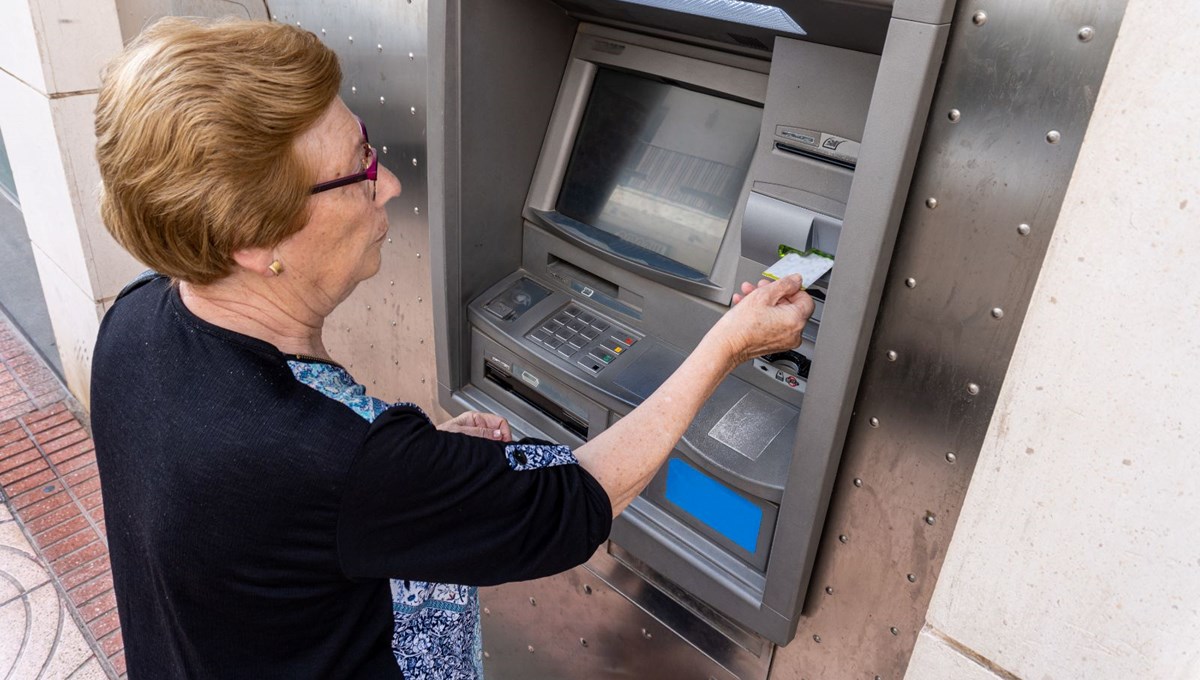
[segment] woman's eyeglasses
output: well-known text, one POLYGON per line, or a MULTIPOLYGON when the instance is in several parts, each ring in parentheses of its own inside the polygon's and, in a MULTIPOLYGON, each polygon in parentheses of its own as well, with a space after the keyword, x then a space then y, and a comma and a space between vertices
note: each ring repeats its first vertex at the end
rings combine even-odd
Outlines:
POLYGON ((314 185, 310 191, 310 195, 364 181, 370 182, 371 200, 374 201, 376 196, 376 183, 378 172, 378 157, 374 148, 369 144, 367 131, 360 118, 358 122, 363 138, 361 167, 366 168, 361 172, 314 185))

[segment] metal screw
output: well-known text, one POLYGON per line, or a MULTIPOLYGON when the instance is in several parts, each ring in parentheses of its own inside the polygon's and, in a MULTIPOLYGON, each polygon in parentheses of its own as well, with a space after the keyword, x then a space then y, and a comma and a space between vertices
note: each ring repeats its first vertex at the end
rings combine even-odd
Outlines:
MULTIPOLYGON (((490 652, 486 651, 484 651, 483 656, 486 658, 490 658, 490 652)), ((878 676, 875 680, 879 680, 878 676)))
POLYGON ((915 583, 917 579, 916 575, 911 573, 909 573, 906 577, 909 582, 911 583, 915 583))
POLYGON ((415 56, 413 52, 409 52, 408 55, 408 59, 409 57, 410 61, 415 59, 415 56))
POLYGON ((905 279, 905 285, 910 288, 915 288, 917 282, 916 282, 915 278, 910 277, 905 279))
POLYGON ((416 253, 416 258, 419 259, 421 258, 421 254, 420 253, 416 253))
POLYGON ((491 609, 486 607, 482 610, 485 615, 489 615, 491 614, 490 610, 491 609))
POLYGON ((832 595, 834 594, 834 590, 832 586, 828 586, 824 588, 826 595, 832 595))
POLYGON ((996 307, 991 310, 991 314, 994 318, 999 319, 1003 318, 1004 312, 1002 308, 996 307))
POLYGON ((385 145, 381 147, 381 149, 383 154, 386 155, 389 153, 388 147, 385 145))
POLYGON ((957 458, 956 454, 953 452, 947 452, 945 455, 945 459, 948 463, 953 464, 956 462, 957 458))
POLYGON ((411 162, 412 166, 414 167, 418 167, 418 159, 414 157, 411 162))
POLYGON ((422 338, 423 339, 419 339, 419 344, 424 344, 425 340, 422 338))
POLYGON ((369 310, 371 309, 371 306, 370 305, 366 305, 366 309, 369 310))
POLYGON ((586 639, 582 638, 580 638, 580 643, 582 647, 587 647, 588 643, 586 639))
POLYGON ((301 22, 297 21, 296 24, 297 27, 302 27, 301 22))
POLYGON ((641 631, 642 636, 647 640, 652 639, 652 633, 647 630, 648 629, 642 628, 641 631))
POLYGON ((534 597, 530 597, 529 600, 531 606, 538 606, 534 597))
POLYGON ((948 117, 951 123, 956 123, 960 121, 961 115, 961 111, 955 108, 956 109, 951 109, 948 113, 948 117))
POLYGON ((817 634, 812 635, 814 641, 819 644, 821 640, 820 636, 817 634))
POLYGON ((416 115, 416 113, 417 111, 415 106, 411 107, 410 108, 410 115, 416 115))
POLYGON ((893 350, 888 350, 886 354, 887 359, 892 362, 897 361, 898 357, 898 353, 893 350))
POLYGON ((383 48, 384 47, 380 44, 377 44, 377 50, 378 52, 382 52, 383 48))
POLYGON ((390 237, 388 237, 387 241, 388 243, 392 243, 393 241, 394 240, 390 237))
POLYGON ((532 654, 533 653, 535 652, 534 648, 532 645, 528 645, 527 648, 528 652, 532 654))
POLYGON ((380 105, 384 105, 386 101, 385 97, 381 96, 379 100, 380 105))
POLYGON ((594 592, 592 588, 588 583, 583 586, 583 590, 585 594, 590 595, 594 592))
POLYGON ((1082 42, 1090 42, 1094 38, 1095 30, 1092 26, 1083 26, 1078 32, 1077 37, 1082 42))
POLYGON ((978 395, 980 391, 980 386, 975 383, 968 383, 966 388, 968 393, 971 395, 978 395))
POLYGON ((1031 226, 1026 223, 1021 223, 1017 229, 1018 233, 1022 236, 1028 236, 1031 232, 1031 226))
POLYGON ((843 544, 847 543, 849 539, 847 535, 843 534, 842 534, 838 536, 838 540, 843 544))
POLYGON ((389 281, 389 285, 392 286, 396 285, 395 284, 394 279, 393 281, 389 281))
POLYGON ((938 205, 938 201, 935 197, 931 197, 926 199, 925 204, 930 209, 935 209, 938 205))
POLYGON ((899 634, 899 629, 893 626, 889 629, 891 633, 891 634, 895 636, 899 634))
POLYGON ((325 28, 321 28, 320 31, 321 35, 324 36, 327 34, 327 33, 325 28))
POLYGON ((1056 130, 1050 130, 1046 135, 1046 141, 1051 144, 1058 144, 1061 138, 1061 134, 1056 130))
POLYGON ((352 35, 348 37, 348 41, 351 43, 355 42, 354 41, 354 39, 352 35))
POLYGON ((924 519, 927 525, 934 525, 936 521, 936 516, 931 513, 927 513, 924 519))
POLYGON ((415 215, 420 215, 420 207, 418 206, 413 208, 413 211, 415 215))
POLYGON ((863 485, 863 480, 860 478, 855 478, 853 481, 853 485, 856 487, 861 488, 863 485))
POLYGON ((986 12, 980 10, 975 13, 972 18, 973 23, 978 26, 981 26, 987 22, 988 16, 986 12))
POLYGON ((397 322, 396 321, 392 321, 391 324, 393 327, 397 326, 397 322))
POLYGON ((419 296, 417 298, 417 302, 419 303, 423 301, 423 298, 419 296))
POLYGON ((871 417, 869 420, 870 427, 875 428, 879 428, 879 419, 876 417, 871 417))
POLYGON ((352 94, 356 94, 357 93, 357 89, 356 86, 352 85, 351 90, 352 94))

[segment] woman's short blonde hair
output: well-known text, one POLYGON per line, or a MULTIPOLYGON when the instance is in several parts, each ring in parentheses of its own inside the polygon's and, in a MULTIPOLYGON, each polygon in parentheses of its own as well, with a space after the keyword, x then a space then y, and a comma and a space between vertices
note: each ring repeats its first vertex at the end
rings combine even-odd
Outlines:
POLYGON ((342 76, 336 55, 311 33, 284 24, 258 21, 165 18, 152 25, 107 65, 103 73, 96 115, 97 153, 102 180, 101 213, 107 227, 120 244, 148 266, 177 280, 204 285, 230 274, 234 251, 250 247, 272 247, 300 229, 306 221, 306 204, 316 173, 299 158, 295 140, 319 119, 338 94, 342 76))

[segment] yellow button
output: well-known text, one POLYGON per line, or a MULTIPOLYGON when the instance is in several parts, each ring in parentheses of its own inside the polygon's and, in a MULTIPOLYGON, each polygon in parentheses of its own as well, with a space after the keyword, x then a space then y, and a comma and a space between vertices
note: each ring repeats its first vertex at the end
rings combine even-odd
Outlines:
POLYGON ((624 351, 623 348, 619 347, 615 347, 614 346, 613 351, 618 354, 624 351))

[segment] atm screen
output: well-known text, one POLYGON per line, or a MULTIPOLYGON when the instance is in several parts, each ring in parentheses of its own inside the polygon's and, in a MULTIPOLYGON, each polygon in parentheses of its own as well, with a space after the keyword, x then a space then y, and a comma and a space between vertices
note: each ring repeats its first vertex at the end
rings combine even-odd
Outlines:
POLYGON ((759 133, 762 111, 759 107, 634 74, 601 68, 597 71, 556 205, 557 212, 706 276, 710 275, 749 168, 759 133))

